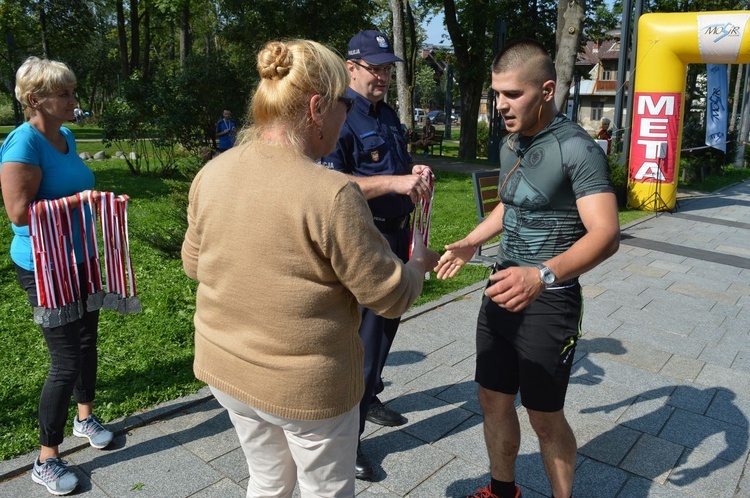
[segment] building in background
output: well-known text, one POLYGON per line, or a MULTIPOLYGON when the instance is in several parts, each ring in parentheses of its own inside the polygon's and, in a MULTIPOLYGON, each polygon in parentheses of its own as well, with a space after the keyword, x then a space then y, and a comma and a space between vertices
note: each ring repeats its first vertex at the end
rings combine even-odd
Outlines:
MULTIPOLYGON (((588 41, 583 52, 579 53, 576 65, 582 68, 588 69, 588 79, 581 78, 578 82, 577 100, 575 97, 576 85, 571 87, 569 103, 568 116, 572 114, 572 106, 577 104, 577 122, 585 129, 593 134, 598 130, 601 120, 604 116, 614 122, 615 102, 615 96, 617 88, 617 70, 620 53, 619 32, 616 39, 601 41, 588 41)), ((625 79, 625 90, 627 91, 630 79, 628 74, 625 79)))

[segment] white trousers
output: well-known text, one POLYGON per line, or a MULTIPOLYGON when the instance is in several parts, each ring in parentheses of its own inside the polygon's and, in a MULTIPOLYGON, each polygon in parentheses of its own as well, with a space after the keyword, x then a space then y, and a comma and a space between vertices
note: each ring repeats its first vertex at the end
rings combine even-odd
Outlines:
POLYGON ((281 418, 258 410, 212 387, 211 391, 222 406, 226 408, 238 435, 240 443, 246 458, 250 474, 246 498, 291 498, 297 482, 302 498, 353 498, 355 491, 355 467, 359 422, 359 405, 355 405, 348 413, 329 419, 312 421, 281 418))

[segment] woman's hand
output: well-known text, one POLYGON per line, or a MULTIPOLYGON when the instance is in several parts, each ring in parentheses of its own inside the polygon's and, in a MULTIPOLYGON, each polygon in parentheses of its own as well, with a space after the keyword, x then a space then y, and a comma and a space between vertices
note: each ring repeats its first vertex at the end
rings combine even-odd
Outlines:
POLYGON ((435 269, 438 279, 445 279, 454 277, 463 266, 470 261, 476 251, 477 247, 469 243, 466 239, 463 239, 445 246, 446 250, 440 259, 435 269))

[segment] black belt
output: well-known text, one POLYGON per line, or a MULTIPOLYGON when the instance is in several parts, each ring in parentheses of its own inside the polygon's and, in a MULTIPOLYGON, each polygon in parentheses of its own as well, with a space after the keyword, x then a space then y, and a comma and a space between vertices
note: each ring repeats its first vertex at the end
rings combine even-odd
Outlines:
POLYGON ((401 217, 387 218, 374 216, 373 219, 375 226, 382 232, 390 232, 400 230, 402 230, 407 227, 409 222, 410 217, 409 215, 399 216, 401 217))
MULTIPOLYGON (((548 287, 548 288, 552 289, 572 286, 578 282, 578 276, 570 279, 563 281, 556 282, 548 287)), ((506 269, 508 267, 502 267, 499 263, 495 263, 493 266, 492 274, 502 269, 506 269)))

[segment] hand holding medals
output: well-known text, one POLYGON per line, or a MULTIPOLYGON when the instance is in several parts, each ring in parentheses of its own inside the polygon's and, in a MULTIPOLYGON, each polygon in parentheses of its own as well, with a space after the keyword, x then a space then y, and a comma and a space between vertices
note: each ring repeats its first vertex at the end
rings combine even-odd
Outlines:
POLYGON ((423 242, 426 248, 429 243, 429 237, 431 214, 431 209, 434 192, 434 176, 431 169, 425 166, 421 174, 427 181, 429 186, 426 192, 422 194, 415 205, 415 209, 412 217, 411 230, 411 235, 409 247, 409 257, 411 258, 415 240, 415 235, 418 231, 421 234, 423 242))

